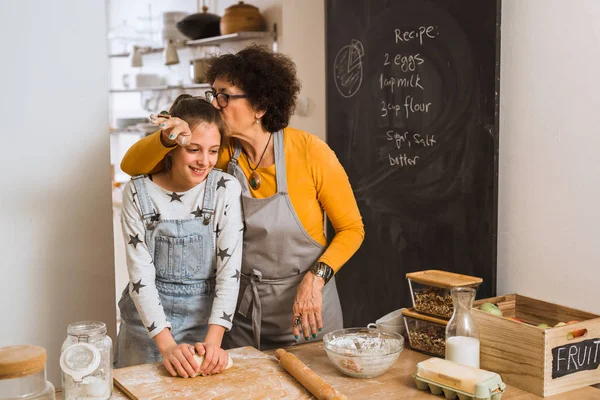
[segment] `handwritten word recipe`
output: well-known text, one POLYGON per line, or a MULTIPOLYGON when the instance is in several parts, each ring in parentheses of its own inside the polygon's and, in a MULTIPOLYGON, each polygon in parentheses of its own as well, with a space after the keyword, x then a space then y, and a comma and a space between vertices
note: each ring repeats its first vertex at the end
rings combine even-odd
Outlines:
MULTIPOLYGON (((383 65, 386 71, 390 70, 394 73, 379 73, 378 82, 383 97, 390 98, 389 93, 394 94, 402 93, 399 102, 397 96, 392 96, 392 101, 384 99, 380 101, 380 118, 400 117, 408 122, 417 115, 429 113, 433 104, 427 100, 426 88, 419 72, 420 68, 426 63, 426 59, 418 52, 402 52, 403 45, 410 44, 412 49, 419 46, 425 46, 428 42, 436 39, 439 34, 436 26, 421 26, 415 29, 394 29, 393 34, 393 39, 396 46, 400 51, 394 54, 388 53, 383 54, 383 65), (417 92, 421 100, 417 100, 417 92)), ((406 149, 434 147, 436 143, 435 135, 422 135, 418 133, 410 132, 405 129, 401 130, 390 129, 386 133, 386 140, 392 142, 393 146, 388 156, 390 166, 409 167, 416 165, 419 159, 419 155, 407 154, 406 149)))

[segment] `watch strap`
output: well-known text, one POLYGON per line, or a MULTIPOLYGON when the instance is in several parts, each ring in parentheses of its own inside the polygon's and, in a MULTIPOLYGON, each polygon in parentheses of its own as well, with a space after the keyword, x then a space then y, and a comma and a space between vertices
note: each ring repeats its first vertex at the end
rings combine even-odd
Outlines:
POLYGON ((330 279, 334 276, 334 272, 332 268, 330 266, 323 262, 318 262, 313 266, 311 267, 310 272, 324 279, 326 285, 328 283, 330 279))

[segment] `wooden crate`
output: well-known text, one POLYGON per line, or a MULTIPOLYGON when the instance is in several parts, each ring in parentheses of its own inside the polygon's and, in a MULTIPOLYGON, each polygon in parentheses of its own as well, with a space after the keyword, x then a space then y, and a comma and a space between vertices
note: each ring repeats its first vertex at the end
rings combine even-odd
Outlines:
POLYGON ((500 374, 504 382, 542 397, 554 395, 600 382, 600 316, 593 314, 515 294, 474 301, 473 314, 479 328, 481 345, 480 358, 480 367, 500 374), (503 311, 503 317, 489 314, 475 308, 485 302, 494 303, 503 311), (553 326, 560 322, 568 322, 574 320, 581 322, 543 330, 535 325, 544 323, 553 326), (583 336, 569 339, 567 334, 582 329, 587 330, 583 336), (519 322, 508 318, 519 318, 525 322, 519 322))

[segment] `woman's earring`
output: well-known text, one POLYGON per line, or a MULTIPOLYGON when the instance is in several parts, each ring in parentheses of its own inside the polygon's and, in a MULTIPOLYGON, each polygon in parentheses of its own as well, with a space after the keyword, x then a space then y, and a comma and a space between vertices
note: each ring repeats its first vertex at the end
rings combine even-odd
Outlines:
POLYGON ((259 119, 257 118, 255 122, 258 124, 259 123, 259 119))

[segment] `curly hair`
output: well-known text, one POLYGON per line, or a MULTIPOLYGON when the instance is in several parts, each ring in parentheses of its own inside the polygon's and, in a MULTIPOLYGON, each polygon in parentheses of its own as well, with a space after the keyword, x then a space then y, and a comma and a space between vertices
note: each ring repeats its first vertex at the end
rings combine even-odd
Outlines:
POLYGON ((276 132, 288 126, 290 118, 294 111, 297 97, 301 87, 296 75, 296 65, 288 56, 270 51, 266 46, 251 45, 234 54, 224 54, 210 59, 207 74, 208 81, 212 83, 218 78, 226 79, 230 83, 241 88, 248 95, 247 99, 255 109, 267 111, 262 120, 263 126, 270 132, 276 132))

